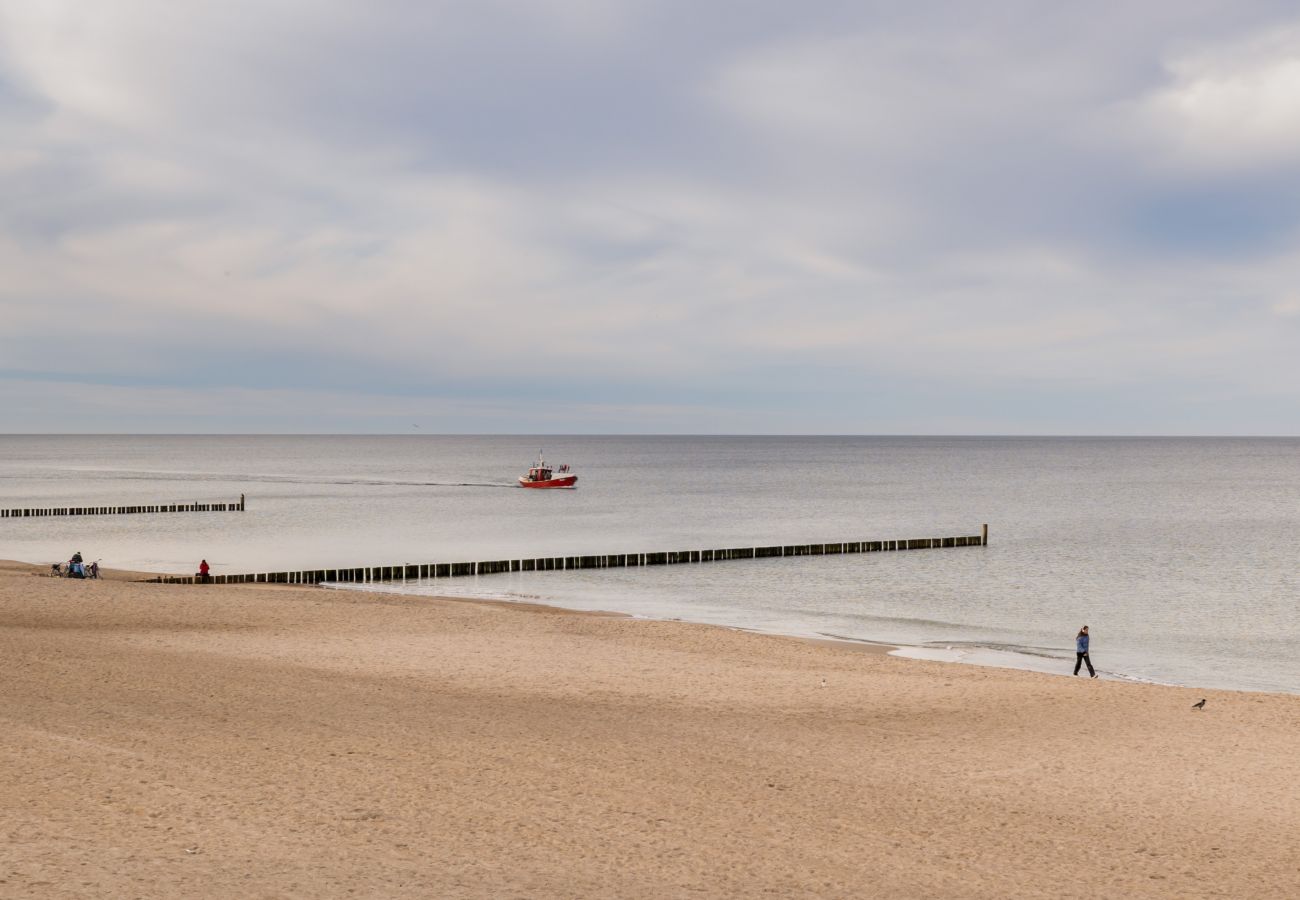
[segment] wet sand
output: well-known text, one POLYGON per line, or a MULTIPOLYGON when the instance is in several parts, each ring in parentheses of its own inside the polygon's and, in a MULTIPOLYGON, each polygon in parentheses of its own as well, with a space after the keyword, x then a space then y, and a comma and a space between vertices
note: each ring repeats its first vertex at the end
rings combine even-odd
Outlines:
POLYGON ((1300 897, 1300 697, 1170 688, 900 659, 852 648, 710 627, 510 605, 269 586, 175 586, 46 578, 34 567, 0 564, 0 799, 0 896, 198 896, 683 897, 687 896, 1096 897, 1300 897))

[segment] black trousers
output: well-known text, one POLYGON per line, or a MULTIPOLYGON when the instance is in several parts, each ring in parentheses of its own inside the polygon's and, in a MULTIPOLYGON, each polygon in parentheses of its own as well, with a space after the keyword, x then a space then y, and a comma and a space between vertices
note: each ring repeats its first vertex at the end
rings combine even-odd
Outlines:
POLYGON ((1085 652, 1077 652, 1076 664, 1074 668, 1074 674, 1078 675, 1082 664, 1086 663, 1090 676, 1095 676, 1095 671, 1089 657, 1089 654, 1085 652))

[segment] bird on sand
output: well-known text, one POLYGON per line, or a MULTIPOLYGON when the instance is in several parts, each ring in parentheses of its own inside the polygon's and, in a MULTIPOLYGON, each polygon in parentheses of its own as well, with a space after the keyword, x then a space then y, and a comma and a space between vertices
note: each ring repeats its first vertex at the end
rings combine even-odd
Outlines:
POLYGON ((1193 705, 1192 709, 1203 709, 1207 700, 1203 697, 1200 701, 1193 705))

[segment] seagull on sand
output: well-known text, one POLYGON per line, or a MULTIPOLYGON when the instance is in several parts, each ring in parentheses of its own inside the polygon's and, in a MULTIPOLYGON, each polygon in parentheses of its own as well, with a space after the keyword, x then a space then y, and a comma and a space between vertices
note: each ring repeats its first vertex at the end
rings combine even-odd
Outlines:
POLYGON ((1207 700, 1203 697, 1200 701, 1193 705, 1192 709, 1203 709, 1207 700))

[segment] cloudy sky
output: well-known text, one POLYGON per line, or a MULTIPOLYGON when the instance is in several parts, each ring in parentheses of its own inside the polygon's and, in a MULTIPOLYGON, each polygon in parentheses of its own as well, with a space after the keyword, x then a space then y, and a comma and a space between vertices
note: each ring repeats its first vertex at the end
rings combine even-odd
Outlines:
POLYGON ((549 432, 1300 434, 1300 13, 1294 3, 1202 0, 1088 3, 990 2, 473 0, 0 0, 0 431, 549 432))

